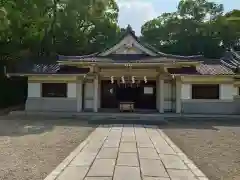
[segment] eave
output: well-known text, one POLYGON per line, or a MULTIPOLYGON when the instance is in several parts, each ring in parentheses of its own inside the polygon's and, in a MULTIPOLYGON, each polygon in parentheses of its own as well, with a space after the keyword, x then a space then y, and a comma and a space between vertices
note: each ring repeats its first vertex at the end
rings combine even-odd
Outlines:
POLYGON ((101 67, 106 66, 112 66, 110 67, 119 66, 125 66, 126 64, 130 64, 132 66, 155 66, 157 65, 169 67, 180 65, 181 66, 195 66, 200 64, 202 62, 198 61, 189 61, 173 62, 174 61, 165 62, 167 61, 163 62, 137 62, 139 61, 133 62, 126 62, 122 63, 114 62, 98 62, 94 61, 90 62, 76 61, 78 62, 72 61, 60 61, 59 64, 62 65, 76 65, 89 66, 93 65, 101 67))
POLYGON ((50 76, 48 77, 53 76, 59 77, 62 76, 69 76, 67 77, 74 76, 84 76, 87 74, 32 74, 18 73, 7 73, 6 76, 23 76, 21 77, 28 76, 26 77, 33 76, 50 76))

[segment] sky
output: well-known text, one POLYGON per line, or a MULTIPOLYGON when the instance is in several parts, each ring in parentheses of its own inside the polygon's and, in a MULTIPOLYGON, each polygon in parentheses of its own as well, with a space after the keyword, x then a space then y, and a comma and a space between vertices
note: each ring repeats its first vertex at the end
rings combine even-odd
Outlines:
MULTIPOLYGON (((129 24, 130 24, 137 35, 140 35, 141 27, 144 23, 145 22, 154 18, 157 17, 164 12, 172 12, 176 11, 177 5, 180 0, 117 0, 120 12, 119 13, 119 26, 125 28, 129 24)), ((229 11, 233 9, 240 9, 240 0, 211 0, 217 3, 223 3, 225 12, 229 11)))

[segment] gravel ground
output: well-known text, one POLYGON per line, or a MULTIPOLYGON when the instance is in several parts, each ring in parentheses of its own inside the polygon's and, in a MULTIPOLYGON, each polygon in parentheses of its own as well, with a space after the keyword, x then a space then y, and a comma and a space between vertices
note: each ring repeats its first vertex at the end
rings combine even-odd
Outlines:
POLYGON ((86 123, 75 120, 64 119, 60 120, 11 120, 4 120, 1 116, 0 125, 0 180, 42 180, 60 163, 86 138, 94 129, 96 127, 91 126, 86 123))
POLYGON ((238 122, 229 120, 228 123, 220 122, 193 122, 171 123, 165 127, 163 127, 163 131, 171 138, 173 142, 187 154, 189 158, 193 160, 198 167, 207 175, 210 180, 240 180, 240 121, 238 122))

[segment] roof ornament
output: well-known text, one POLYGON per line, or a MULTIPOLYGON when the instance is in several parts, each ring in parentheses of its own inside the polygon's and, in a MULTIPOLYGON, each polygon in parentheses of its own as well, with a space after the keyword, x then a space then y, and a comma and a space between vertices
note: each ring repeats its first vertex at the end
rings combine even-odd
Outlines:
POLYGON ((132 76, 132 83, 135 84, 135 76, 132 76))
POLYGON ((114 76, 111 76, 111 83, 114 84, 114 76))
POLYGON ((147 78, 148 77, 144 76, 144 82, 147 83, 147 78))
POLYGON ((124 85, 125 81, 124 76, 122 76, 121 79, 121 80, 124 85))

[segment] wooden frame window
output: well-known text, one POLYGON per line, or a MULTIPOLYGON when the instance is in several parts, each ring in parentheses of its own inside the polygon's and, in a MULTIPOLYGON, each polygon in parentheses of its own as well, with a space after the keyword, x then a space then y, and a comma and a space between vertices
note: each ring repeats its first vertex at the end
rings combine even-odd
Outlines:
POLYGON ((67 97, 67 84, 65 83, 42 83, 42 97, 67 97))
POLYGON ((219 91, 219 85, 217 84, 192 84, 192 99, 219 99, 220 94, 219 91))

